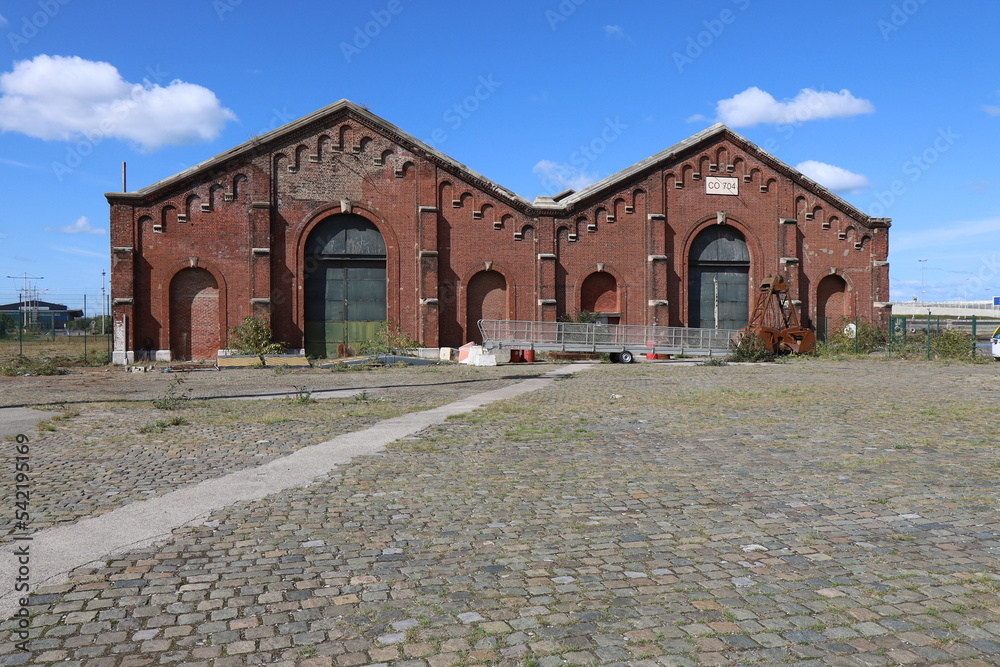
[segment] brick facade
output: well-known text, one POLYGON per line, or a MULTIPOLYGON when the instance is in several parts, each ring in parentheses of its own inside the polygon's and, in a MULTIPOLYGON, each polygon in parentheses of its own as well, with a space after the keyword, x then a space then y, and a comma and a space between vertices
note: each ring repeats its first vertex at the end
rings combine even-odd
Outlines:
POLYGON ((871 218, 722 125, 716 125, 585 190, 530 202, 504 189, 356 105, 342 101, 136 193, 110 193, 113 311, 122 347, 115 352, 119 362, 142 349, 161 357, 212 356, 211 346, 225 346, 225 332, 251 313, 269 317, 276 337, 295 349, 304 347, 304 277, 312 270, 304 250, 311 231, 330 216, 351 212, 373 222, 385 241, 386 317, 426 346, 459 345, 478 336, 472 325, 479 316, 548 321, 575 310, 612 308, 623 324, 688 325, 690 250, 698 233, 715 224, 729 225, 747 240, 750 288, 772 273, 784 274, 808 324, 819 316, 846 315, 881 322, 888 297, 888 219, 871 218), (204 323, 205 303, 187 311, 196 315, 189 323, 176 280, 192 275, 196 268, 206 290, 214 279, 214 326, 204 323), (738 195, 713 194, 719 187, 738 189, 738 195))

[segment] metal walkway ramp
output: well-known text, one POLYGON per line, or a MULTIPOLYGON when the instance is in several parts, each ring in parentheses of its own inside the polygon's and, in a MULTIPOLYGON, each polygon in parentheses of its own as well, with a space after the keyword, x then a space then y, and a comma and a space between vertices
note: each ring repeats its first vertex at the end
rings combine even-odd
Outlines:
POLYGON ((737 330, 605 324, 495 320, 480 320, 478 324, 483 338, 483 345, 488 349, 529 349, 538 351, 603 352, 619 355, 619 360, 624 363, 630 363, 636 354, 662 354, 700 356, 726 355, 732 350, 737 330))

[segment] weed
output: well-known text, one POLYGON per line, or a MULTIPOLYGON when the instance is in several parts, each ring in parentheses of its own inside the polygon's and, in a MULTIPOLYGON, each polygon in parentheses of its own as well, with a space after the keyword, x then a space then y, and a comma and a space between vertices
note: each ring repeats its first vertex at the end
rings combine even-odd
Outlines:
POLYGON ((152 400, 153 407, 163 410, 173 410, 178 408, 186 401, 190 399, 190 388, 181 392, 181 386, 185 380, 181 377, 177 377, 168 387, 163 396, 152 400))
POLYGON ((294 393, 290 395, 290 402, 298 404, 308 404, 315 403, 317 400, 311 397, 311 390, 306 389, 305 386, 294 386, 294 393))
POLYGON ((711 357, 697 365, 701 366, 712 367, 717 367, 726 366, 729 364, 724 359, 717 357, 711 357))

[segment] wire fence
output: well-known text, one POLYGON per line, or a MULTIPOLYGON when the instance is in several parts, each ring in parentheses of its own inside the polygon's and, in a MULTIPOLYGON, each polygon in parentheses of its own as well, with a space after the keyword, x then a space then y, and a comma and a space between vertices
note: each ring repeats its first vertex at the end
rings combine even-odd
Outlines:
POLYGON ((842 319, 835 324, 832 320, 818 322, 819 353, 870 355, 904 359, 985 360, 993 358, 994 350, 993 340, 1000 331, 1000 318, 985 318, 974 316, 963 318, 940 316, 897 316, 889 317, 888 327, 875 327, 859 319, 842 319))
POLYGON ((19 357, 58 359, 90 364, 107 363, 111 356, 112 334, 109 297, 106 293, 70 292, 54 292, 32 290, 0 291, 0 362, 19 357))

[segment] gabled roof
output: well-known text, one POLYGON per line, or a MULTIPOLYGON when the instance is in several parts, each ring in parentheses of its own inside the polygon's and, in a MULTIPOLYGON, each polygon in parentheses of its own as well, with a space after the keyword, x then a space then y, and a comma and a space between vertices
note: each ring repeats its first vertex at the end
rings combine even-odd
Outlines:
POLYGON ((105 193, 110 203, 137 202, 182 184, 233 160, 251 157, 314 125, 324 124, 337 115, 345 115, 394 141, 416 155, 422 156, 449 171, 530 215, 566 215, 607 193, 616 192, 629 181, 698 149, 700 145, 727 139, 775 170, 791 178, 816 195, 836 205, 853 217, 874 227, 889 226, 890 219, 870 217, 823 186, 812 180, 724 125, 716 124, 662 151, 577 192, 567 191, 553 197, 540 197, 532 202, 480 174, 355 103, 344 99, 244 143, 179 173, 137 191, 105 193))

